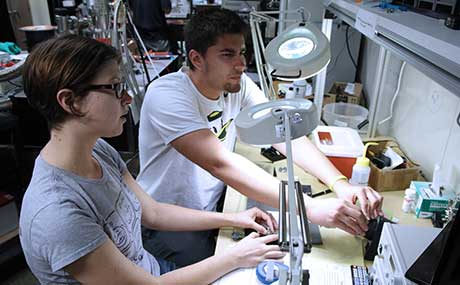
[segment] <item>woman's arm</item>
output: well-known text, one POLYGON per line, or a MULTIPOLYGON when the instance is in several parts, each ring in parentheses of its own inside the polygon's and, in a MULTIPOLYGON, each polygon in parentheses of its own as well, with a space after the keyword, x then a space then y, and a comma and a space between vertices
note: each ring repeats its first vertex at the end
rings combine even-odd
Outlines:
POLYGON ((174 231, 195 231, 234 226, 245 228, 252 228, 261 233, 266 233, 266 229, 260 224, 265 224, 269 227, 271 231, 275 231, 277 226, 275 221, 272 216, 260 210, 255 208, 239 213, 219 213, 208 211, 201 211, 158 202, 145 193, 134 179, 128 171, 122 176, 129 189, 133 191, 141 203, 142 211, 142 223, 145 227, 159 230, 174 231))
POLYGON ((132 262, 121 253, 111 240, 107 240, 103 245, 64 268, 73 278, 84 284, 121 284, 125 285, 134 284, 208 284, 227 273, 239 267, 246 267, 255 266, 266 258, 277 259, 281 258, 285 255, 280 251, 278 246, 265 244, 277 239, 277 235, 271 235, 262 237, 258 237, 257 233, 253 233, 222 254, 208 258, 198 263, 168 273, 159 277, 155 277, 132 262))

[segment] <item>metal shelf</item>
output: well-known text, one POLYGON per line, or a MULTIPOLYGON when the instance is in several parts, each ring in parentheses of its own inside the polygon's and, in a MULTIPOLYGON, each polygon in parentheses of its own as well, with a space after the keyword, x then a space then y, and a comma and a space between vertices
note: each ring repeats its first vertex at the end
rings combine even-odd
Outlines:
POLYGON ((374 35, 369 38, 374 42, 388 50, 410 64, 447 89, 460 98, 460 31, 447 28, 442 21, 411 12, 405 12, 397 11, 393 13, 388 13, 384 10, 377 7, 378 2, 369 2, 358 4, 348 0, 322 0, 327 9, 351 26, 355 26, 356 18, 361 9, 365 10, 367 14, 375 19, 374 35))

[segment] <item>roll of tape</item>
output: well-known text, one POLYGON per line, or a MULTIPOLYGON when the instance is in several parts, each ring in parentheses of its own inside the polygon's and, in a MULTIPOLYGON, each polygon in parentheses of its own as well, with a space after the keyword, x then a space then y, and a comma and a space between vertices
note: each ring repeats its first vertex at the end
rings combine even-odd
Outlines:
POLYGON ((288 270, 289 268, 288 266, 280 262, 272 261, 266 261, 259 263, 259 264, 256 269, 256 274, 259 281, 263 284, 270 284, 279 280, 279 272, 283 269, 288 270))

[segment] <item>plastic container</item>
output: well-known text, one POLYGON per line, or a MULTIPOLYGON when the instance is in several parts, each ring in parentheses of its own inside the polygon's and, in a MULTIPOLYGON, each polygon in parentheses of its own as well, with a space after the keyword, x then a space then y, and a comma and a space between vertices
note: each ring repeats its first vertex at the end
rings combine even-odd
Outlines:
POLYGON ((25 32, 26 37, 26 41, 29 53, 32 50, 35 45, 39 43, 55 37, 55 32, 56 28, 55 26, 47 25, 37 25, 35 26, 25 26, 18 29, 24 32, 25 32))
POLYGON ((358 125, 366 120, 368 116, 368 110, 361 106, 354 104, 340 102, 338 103, 334 103, 326 104, 323 109, 323 118, 328 125, 332 126, 349 127, 354 129, 358 129, 358 125))
POLYGON ((365 145, 362 156, 358 158, 352 168, 352 175, 350 181, 349 181, 351 185, 367 186, 368 184, 371 169, 370 166, 370 160, 366 157, 367 149, 369 145, 379 145, 376 143, 370 142, 365 145))
POLYGON ((318 148, 323 152, 339 171, 348 178, 351 178, 352 168, 356 161, 357 157, 361 156, 364 150, 364 146, 358 133, 356 130, 346 127, 323 126, 319 126, 312 132, 313 140, 318 148))

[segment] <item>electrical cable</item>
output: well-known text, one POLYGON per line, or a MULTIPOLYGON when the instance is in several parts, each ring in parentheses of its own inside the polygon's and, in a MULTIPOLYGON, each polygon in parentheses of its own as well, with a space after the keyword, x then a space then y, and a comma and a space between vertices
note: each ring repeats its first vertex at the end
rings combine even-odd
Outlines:
POLYGON ((342 48, 335 59, 334 62, 331 67, 327 72, 326 76, 327 76, 333 71, 337 64, 338 60, 345 49, 346 45, 345 43, 344 43, 342 48))
POLYGON ((348 38, 349 27, 351 26, 347 25, 346 30, 346 45, 348 53, 353 64, 356 70, 357 70, 358 67, 356 62, 353 57, 351 53, 349 43, 349 36, 348 38))
POLYGON ((333 71, 337 64, 338 60, 341 56, 346 47, 346 42, 344 41, 343 45, 337 56, 335 57, 334 62, 331 66, 331 64, 327 65, 332 67, 329 69, 328 67, 328 70, 326 74, 327 77, 332 71, 333 71))
POLYGON ((391 119, 393 115, 394 104, 396 100, 397 96, 398 98, 401 82, 401 81, 405 66, 406 66, 406 62, 403 62, 400 71, 397 84, 397 88, 393 97, 390 108, 390 115, 386 118, 378 122, 378 125, 381 125, 391 119))
MULTIPOLYGON (((350 27, 347 23, 346 32, 346 41, 347 51, 350 58, 354 66, 355 66, 356 72, 355 78, 357 83, 358 82, 360 83, 362 82, 360 78, 359 71, 358 60, 356 60, 353 58, 349 44, 349 35, 348 37, 349 27, 350 27)), ((367 96, 364 89, 360 92, 362 93, 362 98, 364 107, 368 108, 367 96)), ((359 56, 358 54, 358 58, 359 60, 359 56)))

